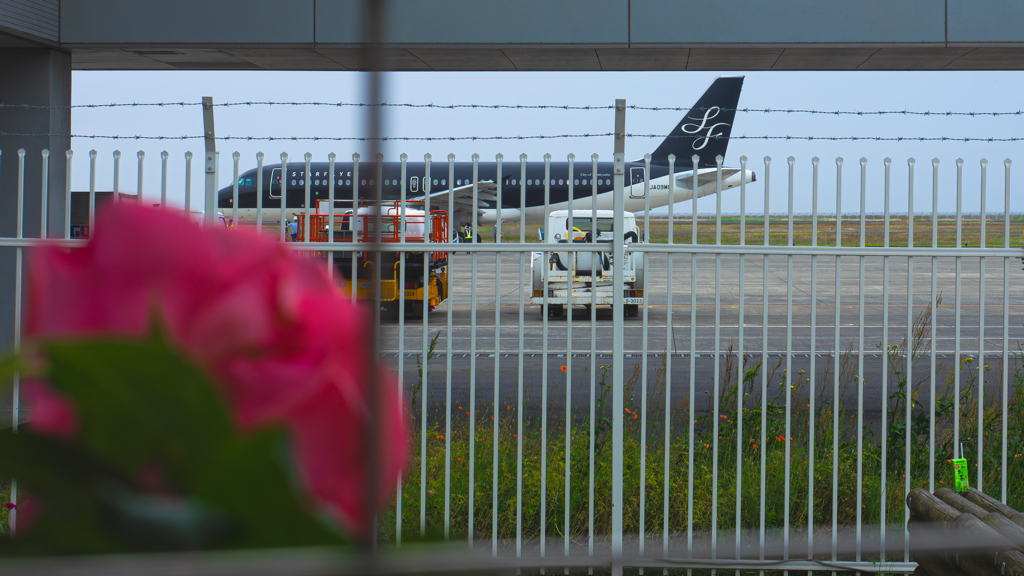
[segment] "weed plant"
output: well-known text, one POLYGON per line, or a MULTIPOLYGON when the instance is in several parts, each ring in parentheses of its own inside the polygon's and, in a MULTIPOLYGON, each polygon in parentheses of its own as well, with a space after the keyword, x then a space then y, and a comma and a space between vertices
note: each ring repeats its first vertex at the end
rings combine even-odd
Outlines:
MULTIPOLYGON (((946 380, 936 385, 934 452, 930 452, 929 360, 931 308, 917 315, 910 334, 886 351, 888 370, 884 434, 857 428, 856 405, 849 407, 841 400, 875 374, 858 375, 856 353, 849 348, 835 359, 819 359, 813 397, 809 373, 787 375, 781 359, 764 366, 761 354, 745 355, 741 362, 731 350, 723 358, 717 422, 712 411, 695 413, 690 437, 690 400, 675 391, 667 411, 671 426, 666 432, 665 371, 663 363, 652 370, 653 393, 646 417, 646 443, 641 433, 644 416, 640 411, 639 366, 625 384, 625 413, 611 414, 609 367, 601 367, 592 421, 589 405, 578 406, 568 423, 563 412, 549 414, 544 441, 540 419, 524 417, 520 439, 515 401, 509 399, 495 411, 478 409, 472 436, 468 405, 452 405, 451 453, 447 455, 444 424, 428 427, 426 455, 420 453, 419 423, 410 442, 410 460, 401 495, 403 541, 419 537, 421 513, 425 515, 426 537, 443 538, 446 524, 450 539, 468 538, 472 500, 473 537, 515 539, 518 526, 526 543, 544 536, 587 542, 591 521, 596 536, 610 534, 612 477, 611 427, 614 416, 624 419, 624 532, 640 533, 641 490, 644 490, 644 533, 659 538, 665 526, 665 488, 668 492, 668 530, 673 534, 712 529, 712 498, 717 495, 717 529, 733 531, 738 517, 743 531, 753 535, 760 529, 763 506, 765 529, 784 527, 787 500, 790 529, 806 529, 811 518, 816 528, 856 525, 859 486, 862 525, 878 527, 883 520, 891 532, 903 529, 907 488, 927 487, 934 470, 934 488, 951 485, 955 421, 971 472, 971 486, 978 486, 978 433, 983 435, 980 485, 987 494, 1002 498, 1002 430, 1006 421, 1006 502, 1017 510, 1024 509, 1024 377, 1019 354, 1011 362, 1006 413, 1002 413, 1002 366, 982 365, 975 357, 963 356, 958 366, 938 365, 946 380), (421 512, 420 459, 426 458, 426 498, 421 512), (469 444, 476 445, 471 490, 469 444), (497 426, 497 464, 494 460, 495 422, 497 426), (959 395, 954 382, 957 370, 961 376, 959 395), (496 497, 492 490, 495 469, 498 481, 496 497), (546 450, 546 469, 542 469, 542 450, 546 450), (983 379, 987 386, 984 399, 980 393, 983 379), (641 461, 646 467, 641 486, 641 461)), ((380 538, 385 542, 397 539, 394 501, 379 518, 380 538)), ((590 375, 583 372, 579 386, 589 386, 590 375)))

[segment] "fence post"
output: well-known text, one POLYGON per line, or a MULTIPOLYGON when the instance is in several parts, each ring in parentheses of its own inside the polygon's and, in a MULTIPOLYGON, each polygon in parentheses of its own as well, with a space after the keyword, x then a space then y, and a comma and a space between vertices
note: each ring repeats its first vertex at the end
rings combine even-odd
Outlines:
POLYGON ((623 340, 624 324, 624 242, 624 156, 626 99, 617 99, 615 107, 615 123, 613 193, 614 221, 613 226, 613 343, 612 406, 613 417, 612 472, 612 576, 622 576, 621 564, 623 532, 623 428, 624 344, 623 340))
POLYGON ((209 226, 215 222, 217 209, 217 173, 217 158, 212 97, 202 97, 203 111, 205 154, 205 192, 204 215, 205 224, 209 226))

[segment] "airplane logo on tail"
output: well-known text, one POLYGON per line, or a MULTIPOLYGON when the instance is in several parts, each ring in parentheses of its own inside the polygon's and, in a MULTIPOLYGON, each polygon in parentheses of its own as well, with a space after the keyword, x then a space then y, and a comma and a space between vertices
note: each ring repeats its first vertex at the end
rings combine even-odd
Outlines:
POLYGON ((708 125, 711 120, 718 116, 721 111, 720 107, 716 106, 712 106, 705 111, 703 118, 699 118, 687 117, 688 120, 700 121, 700 125, 687 123, 679 126, 684 134, 701 135, 694 139, 692 146, 693 150, 702 150, 711 138, 721 136, 724 132, 711 133, 720 126, 731 126, 727 123, 721 122, 708 125))

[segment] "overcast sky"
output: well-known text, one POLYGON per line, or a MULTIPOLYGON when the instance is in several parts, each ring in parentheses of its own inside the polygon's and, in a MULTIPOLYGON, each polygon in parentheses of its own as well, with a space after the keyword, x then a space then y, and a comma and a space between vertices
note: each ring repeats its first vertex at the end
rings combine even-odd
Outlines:
MULTIPOLYGON (((1024 72, 505 72, 483 73, 405 72, 385 75, 387 102, 450 104, 531 104, 608 106, 618 97, 640 106, 691 106, 718 75, 745 75, 739 107, 863 111, 890 110, 981 112, 1021 110, 1024 72)), ((892 211, 907 211, 907 158, 916 157, 915 212, 931 211, 932 158, 940 159, 939 210, 955 211, 955 159, 964 158, 964 211, 978 212, 981 158, 989 159, 988 211, 1003 212, 1004 158, 1012 159, 1013 212, 1024 212, 1024 142, 1005 143, 733 140, 724 164, 737 167, 743 154, 760 181, 748 187, 748 212, 763 211, 765 156, 771 156, 770 203, 772 213, 787 211, 788 155, 796 157, 794 189, 795 211, 810 212, 811 157, 820 156, 819 210, 835 212, 836 158, 843 157, 843 211, 858 212, 860 204, 860 157, 867 157, 868 212, 882 211, 883 158, 892 157, 892 211)), ((259 72, 187 71, 103 72, 74 71, 72 104, 197 101, 211 95, 216 103, 247 101, 364 101, 366 74, 350 72, 259 72)), ((1024 117, 835 116, 773 113, 738 113, 732 134, 749 136, 968 137, 1024 137, 1024 117)), ((422 109, 387 108, 384 131, 387 136, 518 136, 612 132, 613 111, 422 109)), ((192 194, 202 194, 202 140, 124 141, 74 138, 73 189, 88 190, 88 150, 99 151, 97 189, 111 189, 113 150, 122 150, 121 190, 135 190, 137 150, 145 150, 144 197, 159 201, 160 151, 170 152, 169 188, 172 198, 183 199, 185 151, 193 150, 192 194)), ((217 136, 363 136, 365 112, 354 108, 294 106, 216 108, 217 136)), ((571 152, 586 162, 594 152, 610 160, 613 140, 606 137, 544 140, 389 142, 384 147, 389 161, 403 152, 418 161, 429 151, 436 162, 445 162, 449 152, 466 161, 474 152, 491 161, 498 152, 515 164, 522 152, 538 162, 546 152, 561 161, 571 152)), ((73 109, 73 134, 182 136, 203 133, 200 107, 73 109)), ((241 171, 256 167, 255 153, 263 150, 269 163, 278 163, 282 151, 298 162, 306 151, 325 162, 330 151, 346 160, 367 147, 357 142, 311 142, 220 141, 222 187, 232 182, 231 152, 241 152, 241 171)), ((627 132, 664 135, 680 120, 682 113, 670 111, 628 111, 627 132)), ((660 139, 632 138, 626 142, 627 159, 639 158, 656 147, 660 139)), ((738 189, 723 195, 724 212, 739 211, 738 189)), ((700 212, 714 211, 715 199, 701 199, 700 212)))

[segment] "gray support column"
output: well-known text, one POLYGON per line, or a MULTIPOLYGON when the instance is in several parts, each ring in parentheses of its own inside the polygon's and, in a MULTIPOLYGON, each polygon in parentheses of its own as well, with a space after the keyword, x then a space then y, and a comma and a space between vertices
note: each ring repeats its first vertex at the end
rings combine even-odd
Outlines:
MULTIPOLYGON (((0 48, 0 104, 28 104, 47 108, 0 108, 0 132, 7 134, 51 134, 55 136, 0 136, 0 238, 16 236, 18 148, 26 149, 25 169, 24 232, 26 237, 40 237, 41 181, 42 149, 50 149, 48 177, 48 236, 64 236, 64 205, 66 174, 66 151, 70 148, 71 54, 45 48, 0 48)), ((15 248, 0 248, 0 353, 8 351, 12 345, 14 330, 14 307, 15 248)), ((2 419, 5 425, 10 419, 2 419)))

